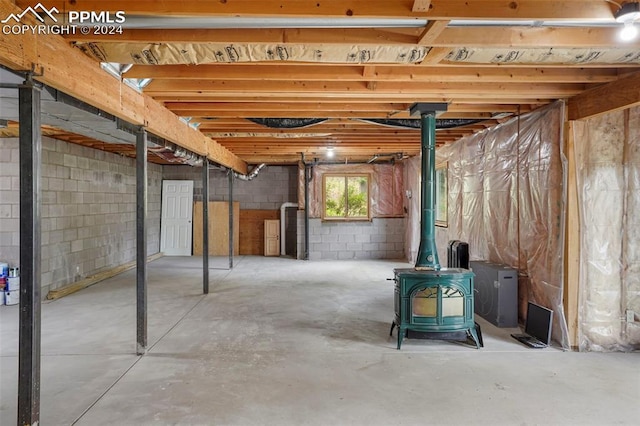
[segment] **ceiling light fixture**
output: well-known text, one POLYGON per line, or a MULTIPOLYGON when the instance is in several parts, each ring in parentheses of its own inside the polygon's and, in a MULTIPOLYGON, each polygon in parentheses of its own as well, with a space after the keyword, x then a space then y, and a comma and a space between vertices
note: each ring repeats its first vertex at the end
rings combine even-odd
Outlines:
POLYGON ((333 158, 335 154, 335 148, 330 146, 326 148, 327 152, 327 154, 326 154, 328 158, 333 158))
POLYGON ((619 9, 614 15, 616 21, 625 24, 619 34, 622 41, 630 41, 636 38, 638 34, 638 28, 634 25, 635 21, 640 20, 640 2, 629 2, 622 4, 619 9))
POLYGON ((631 41, 635 39, 638 34, 638 29, 634 24, 633 22, 625 22, 624 26, 621 31, 620 30, 619 36, 622 41, 631 41))

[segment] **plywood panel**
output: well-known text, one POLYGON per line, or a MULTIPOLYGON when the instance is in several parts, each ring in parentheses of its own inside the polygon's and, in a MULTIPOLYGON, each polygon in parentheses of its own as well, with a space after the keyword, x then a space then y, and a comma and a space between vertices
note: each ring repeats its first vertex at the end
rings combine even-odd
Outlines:
POLYGON ((240 254, 245 255, 264 255, 264 220, 279 219, 280 210, 240 210, 240 254))
MULTIPOLYGON (((229 213, 228 202, 209 201, 209 254, 213 256, 223 256, 229 254, 229 213)), ((194 223, 193 250, 194 255, 202 255, 203 251, 202 227, 203 217, 203 206, 201 201, 196 201, 194 205, 193 219, 194 223)), ((239 255, 240 231, 240 215, 239 202, 233 202, 234 230, 234 255, 239 255)))

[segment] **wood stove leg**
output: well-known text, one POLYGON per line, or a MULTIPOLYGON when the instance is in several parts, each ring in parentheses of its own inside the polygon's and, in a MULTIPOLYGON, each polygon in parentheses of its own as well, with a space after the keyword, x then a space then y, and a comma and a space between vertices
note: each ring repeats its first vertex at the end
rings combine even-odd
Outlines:
POLYGON ((475 330, 476 330, 479 343, 480 347, 484 347, 482 334, 480 325, 476 322, 475 325, 475 330))
POLYGON ((404 336, 405 330, 402 329, 402 327, 398 326, 397 339, 397 349, 400 350, 402 342, 404 336))
POLYGON ((391 327, 390 331, 389 336, 392 336, 392 334, 396 324, 394 320, 391 325, 391 327))
POLYGON ((478 349, 484 345, 481 342, 481 338, 478 337, 477 329, 478 328, 474 327, 468 329, 467 332, 475 343, 476 344, 476 348, 478 349))

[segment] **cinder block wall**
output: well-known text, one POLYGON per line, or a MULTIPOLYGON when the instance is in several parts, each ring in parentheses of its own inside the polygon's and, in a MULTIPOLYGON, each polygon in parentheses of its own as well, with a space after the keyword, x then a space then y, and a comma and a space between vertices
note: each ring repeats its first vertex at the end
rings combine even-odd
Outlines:
MULTIPOLYGON (((404 240, 405 218, 375 218, 370 222, 350 222, 344 223, 323 221, 312 217, 309 221, 309 260, 332 259, 336 260, 351 259, 400 259, 404 257, 404 240)), ((298 258, 302 258, 304 254, 304 211, 299 212, 298 258)))
MULTIPOLYGON (((135 260, 135 223, 136 193, 135 160, 117 155, 45 137, 43 141, 42 194, 42 296, 45 297, 48 291, 90 275, 135 260)), ((14 265, 19 264, 19 163, 18 138, 0 139, 0 259, 14 265)), ((148 215, 148 254, 159 252, 162 166, 149 164, 148 215)))
MULTIPOLYGON (((233 195, 234 201, 240 202, 240 209, 254 209, 277 210, 284 202, 297 202, 297 166, 267 166, 261 170, 257 176, 250 181, 245 181, 235 178, 233 185, 233 195)), ((202 171, 201 167, 181 166, 163 166, 163 180, 194 180, 194 200, 202 201, 202 171)), ((209 201, 229 201, 229 196, 227 171, 212 169, 209 173, 209 201)))

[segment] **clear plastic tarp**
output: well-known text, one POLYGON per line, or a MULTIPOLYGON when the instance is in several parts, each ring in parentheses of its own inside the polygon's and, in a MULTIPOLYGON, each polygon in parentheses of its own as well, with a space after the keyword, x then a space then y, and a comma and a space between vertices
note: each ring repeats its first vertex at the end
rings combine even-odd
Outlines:
POLYGON ((581 238, 580 243, 580 301, 578 313, 579 328, 578 343, 581 351, 627 351, 640 349, 640 107, 604 115, 581 122, 576 122, 574 128, 574 138, 576 153, 581 238))
MULTIPOLYGON (((404 166, 402 162, 393 164, 321 164, 312 167, 311 178, 309 185, 309 202, 310 206, 309 215, 312 219, 322 217, 322 198, 323 194, 322 181, 322 175, 328 173, 351 174, 366 174, 370 176, 370 197, 371 217, 404 217, 403 206, 403 186, 404 166)), ((299 192, 298 197, 300 209, 304 208, 304 165, 299 170, 299 192)))
MULTIPOLYGON (((437 227, 436 237, 440 262, 445 267, 447 242, 454 239, 469 242, 471 260, 487 260, 517 268, 520 274, 519 297, 519 314, 524 319, 527 300, 554 309, 553 339, 564 348, 570 348, 563 306, 564 190, 564 157, 562 152, 564 103, 558 102, 437 149, 436 156, 438 165, 446 164, 448 170, 447 227, 437 227)), ((407 162, 405 180, 412 195, 407 201, 410 218, 406 236, 408 260, 415 262, 419 241, 419 201, 420 159, 414 158, 407 162)))

